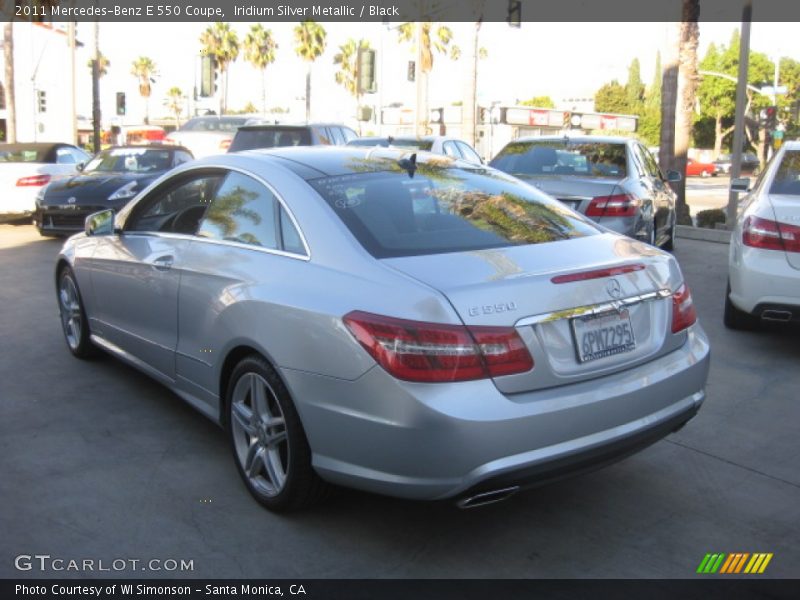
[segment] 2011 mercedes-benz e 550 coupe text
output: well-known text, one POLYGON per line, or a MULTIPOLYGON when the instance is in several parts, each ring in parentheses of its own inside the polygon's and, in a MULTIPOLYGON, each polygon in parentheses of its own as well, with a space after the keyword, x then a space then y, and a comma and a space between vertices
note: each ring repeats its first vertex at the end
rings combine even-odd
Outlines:
POLYGON ((87 218, 86 231, 66 241, 54 273, 67 347, 80 358, 102 348, 154 377, 226 429, 241 478, 255 498, 272 510, 300 508, 320 499, 330 483, 411 499, 452 499, 466 507, 502 499, 520 488, 611 462, 661 438, 690 420, 702 404, 709 363, 709 343, 697 320, 690 292, 674 258, 652 246, 605 230, 540 191, 500 171, 436 155, 381 148, 308 147, 247 152, 211 157, 180 166, 151 184, 120 211, 104 210, 87 218))

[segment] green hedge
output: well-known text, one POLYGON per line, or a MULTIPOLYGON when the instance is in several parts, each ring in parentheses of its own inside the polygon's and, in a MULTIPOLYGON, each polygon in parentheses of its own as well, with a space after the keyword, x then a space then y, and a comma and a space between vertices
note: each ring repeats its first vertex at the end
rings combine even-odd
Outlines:
POLYGON ((726 219, 726 212, 722 209, 710 209, 701 211, 696 214, 696 223, 697 227, 704 228, 714 229, 716 223, 725 223, 726 219))

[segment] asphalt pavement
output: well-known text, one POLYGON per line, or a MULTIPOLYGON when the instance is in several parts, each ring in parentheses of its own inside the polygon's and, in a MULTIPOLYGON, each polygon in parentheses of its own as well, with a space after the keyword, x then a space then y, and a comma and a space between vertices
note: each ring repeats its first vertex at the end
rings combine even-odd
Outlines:
POLYGON ((31 226, 0 225, 0 507, 0 577, 175 576, 218 578, 409 578, 524 578, 557 577, 692 578, 706 552, 767 552, 775 554, 763 577, 800 577, 800 448, 797 425, 800 421, 800 335, 796 329, 777 327, 755 332, 730 332, 721 325, 721 314, 726 274, 727 245, 678 238, 676 252, 694 296, 700 319, 712 341, 712 363, 705 406, 683 430, 612 467, 517 495, 500 504, 464 511, 450 505, 410 502, 349 491, 338 491, 326 505, 287 517, 269 513, 252 500, 240 481, 222 431, 160 385, 110 357, 84 362, 71 357, 62 338, 54 292, 53 263, 61 242, 39 238, 31 226), (70 561, 192 560, 192 571, 142 571, 142 563, 109 573, 15 569, 15 556, 41 554, 70 561))

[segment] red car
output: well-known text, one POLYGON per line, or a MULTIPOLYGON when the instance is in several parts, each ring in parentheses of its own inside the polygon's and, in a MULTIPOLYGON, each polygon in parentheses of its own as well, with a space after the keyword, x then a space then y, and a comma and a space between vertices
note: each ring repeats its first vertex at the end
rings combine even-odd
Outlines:
POLYGON ((715 169, 715 165, 711 163, 700 162, 693 159, 687 159, 686 172, 686 176, 698 176, 707 177, 716 175, 715 169))

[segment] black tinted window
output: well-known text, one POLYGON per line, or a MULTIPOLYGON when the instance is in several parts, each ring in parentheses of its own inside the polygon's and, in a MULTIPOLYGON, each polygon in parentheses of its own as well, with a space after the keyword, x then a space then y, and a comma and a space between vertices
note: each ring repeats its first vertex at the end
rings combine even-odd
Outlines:
POLYGON ((800 195, 800 151, 787 151, 784 155, 780 165, 777 170, 770 189, 770 193, 774 194, 795 195, 800 195))
POLYGON ((598 231, 588 220, 578 217, 558 202, 530 187, 502 174, 492 171, 434 167, 429 164, 419 165, 413 178, 401 169, 392 172, 362 173, 317 179, 310 182, 317 190, 363 246, 377 258, 430 254, 542 243, 590 235, 598 231))
POLYGON ((524 176, 553 175, 604 177, 622 178, 626 176, 626 146, 621 143, 605 143, 557 141, 527 142, 522 141, 509 143, 489 164, 494 167, 511 174, 524 176))
POLYGON ((275 220, 276 200, 274 196, 264 185, 249 177, 238 173, 230 173, 219 188, 200 226, 198 234, 200 237, 237 242, 270 248, 277 248, 275 220))
POLYGON ((194 234, 207 208, 222 177, 218 174, 203 174, 175 184, 171 182, 161 186, 152 192, 134 208, 134 213, 125 228, 129 231, 153 231, 194 234))
POLYGON ((232 152, 251 149, 283 147, 298 146, 305 146, 311 144, 310 134, 308 130, 303 128, 270 127, 265 129, 240 129, 236 134, 227 152, 232 152))

